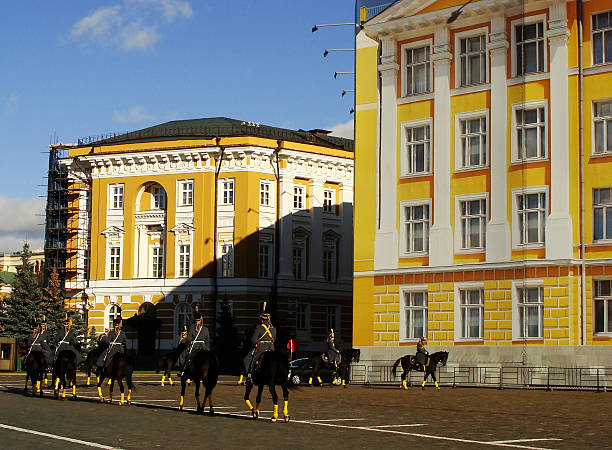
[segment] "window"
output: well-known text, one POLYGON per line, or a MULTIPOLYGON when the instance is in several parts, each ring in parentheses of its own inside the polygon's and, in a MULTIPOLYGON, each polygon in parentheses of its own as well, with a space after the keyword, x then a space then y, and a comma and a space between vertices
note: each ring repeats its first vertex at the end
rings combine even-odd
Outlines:
POLYGON ((110 247, 110 262, 109 279, 120 279, 120 247, 110 247))
POLYGON ((175 320, 176 326, 175 335, 177 335, 183 331, 184 331, 185 327, 189 327, 192 321, 192 309, 191 305, 187 303, 182 302, 177 305, 175 312, 175 320))
POLYGON ((333 305, 327 305, 327 328, 328 330, 332 329, 336 332, 338 332, 340 328, 340 315, 339 311, 340 307, 333 305))
POLYGON ((602 188, 593 190, 593 210, 594 220, 593 218, 594 233, 593 238, 595 241, 600 240, 612 239, 612 188, 602 188))
POLYGON ((328 213, 334 213, 335 195, 335 191, 331 189, 325 189, 323 192, 323 212, 328 213))
POLYGON ((485 116, 459 120, 461 151, 461 168, 469 168, 486 166, 487 162, 487 121, 485 116))
POLYGON ((111 201, 112 209, 123 209, 124 187, 121 183, 117 185, 111 185, 111 201))
POLYGON ((163 187, 158 186, 154 186, 151 190, 151 209, 165 209, 165 195, 163 187))
POLYGON ((543 310, 544 306, 543 301, 543 288, 539 287, 532 287, 528 288, 522 288, 518 289, 519 332, 521 338, 543 338, 543 310))
POLYGON ((518 230, 519 232, 520 244, 544 243, 544 239, 546 211, 546 193, 530 193, 528 194, 521 194, 517 196, 518 230))
POLYGON ((460 39, 460 86, 466 86, 486 83, 487 66, 486 35, 481 35, 460 39))
POLYGON ((599 280, 595 281, 594 304, 594 327, 595 333, 612 333, 612 305, 611 280, 599 280))
POLYGON ((193 180, 184 180, 180 182, 180 206, 193 206, 193 180))
POLYGON ((224 180, 222 183, 222 203, 225 205, 234 205, 234 180, 224 180))
POLYGON ((305 201, 304 190, 304 186, 300 185, 294 185, 293 208, 297 210, 301 210, 304 209, 305 201))
POLYGON ((260 205, 263 206, 270 206, 270 183, 264 181, 260 181, 260 205))
POLYGON ((403 165, 405 168, 405 174, 411 174, 428 173, 430 170, 430 125, 410 127, 405 128, 406 150, 406 160, 403 165))
POLYGON ((336 276, 335 253, 335 249, 323 249, 323 258, 322 256, 323 264, 323 274, 325 281, 330 282, 335 281, 336 276))
POLYGON ((270 272, 270 266, 271 246, 268 244, 259 244, 259 278, 270 278, 271 273, 270 272))
POLYGON ((427 305, 427 292, 420 291, 422 292, 404 292, 404 316, 403 320, 405 333, 403 338, 408 339, 417 339, 427 334, 427 318, 428 314, 427 305))
POLYGON ((296 330, 307 330, 310 328, 309 319, 309 305, 303 303, 297 304, 296 313, 296 330))
POLYGON ((222 258, 221 256, 222 269, 222 277, 233 277, 233 244, 222 244, 221 249, 222 258))
POLYGON ((403 216, 404 248, 404 253, 428 252, 429 224, 429 205, 427 204, 405 206, 403 209, 403 216))
POLYGON ((592 35, 593 57, 593 64, 597 64, 612 63, 612 11, 600 13, 592 16, 592 35))
POLYGON ((190 276, 190 245, 179 245, 179 277, 186 277, 190 276))
POLYGON ((405 51, 405 96, 427 93, 431 91, 431 64, 430 59, 431 47, 427 45, 422 47, 408 48, 405 51))
POLYGON ((518 160, 545 158, 546 154, 547 133, 546 132, 546 111, 544 107, 537 107, 535 108, 516 109, 516 130, 517 156, 518 160))
POLYGON ((293 271, 293 275, 295 280, 303 280, 305 277, 305 252, 303 247, 299 246, 294 246, 292 251, 293 271))
POLYGON ((608 153, 612 153, 612 100, 601 102, 596 102, 594 105, 594 123, 595 145, 595 154, 608 153))
POLYGON ((515 26, 516 52, 516 75, 518 76, 526 74, 545 71, 544 36, 544 22, 540 21, 532 24, 520 24, 515 26))
POLYGON ((461 232, 461 249, 477 249, 485 247, 486 225, 487 220, 486 199, 479 199, 475 200, 460 201, 461 232))
POLYGON ((11 344, 2 343, 1 345, 0 343, 0 359, 5 360, 6 360, 10 359, 11 355, 11 344))
POLYGON ((482 339, 483 335, 484 316, 483 312, 484 308, 483 297, 483 290, 479 289, 474 290, 460 290, 460 301, 461 333, 460 337, 464 339, 482 339))
POLYGON ((151 276, 154 278, 162 278, 163 276, 164 261, 163 254, 163 248, 159 247, 151 247, 152 255, 152 272, 151 276))
POLYGON ((105 328, 111 328, 115 319, 121 319, 121 308, 119 305, 115 304, 111 304, 108 309, 108 313, 106 319, 106 323, 105 328))

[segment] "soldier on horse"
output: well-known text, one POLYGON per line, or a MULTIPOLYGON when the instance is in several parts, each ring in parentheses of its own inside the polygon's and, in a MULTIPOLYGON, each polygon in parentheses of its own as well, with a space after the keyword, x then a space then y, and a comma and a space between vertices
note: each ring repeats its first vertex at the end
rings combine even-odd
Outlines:
POLYGON ((331 329, 327 341, 328 348, 328 352, 327 356, 328 358, 328 362, 333 365, 336 371, 341 361, 341 351, 337 346, 335 340, 335 336, 334 331, 335 330, 331 329))
POLYGON ((179 366, 182 367, 181 377, 183 376, 197 350, 210 350, 210 339, 209 332, 206 326, 203 325, 203 319, 201 314, 196 306, 193 316, 195 323, 191 325, 187 333, 186 337, 181 336, 181 341, 178 343, 186 342, 185 349, 179 357, 179 366))
POLYGON ((83 361, 80 351, 76 348, 80 347, 80 343, 76 338, 72 329, 72 319, 68 319, 67 313, 63 322, 65 335, 57 344, 56 349, 54 357, 54 365, 61 351, 65 350, 74 353, 77 365, 83 361))
POLYGON ((121 328, 121 318, 115 318, 113 321, 113 329, 106 335, 100 339, 99 343, 103 343, 108 345, 107 349, 100 355, 97 361, 97 366, 100 372, 109 364, 115 354, 120 353, 125 353, 127 342, 125 333, 121 328))
POLYGON ((44 355, 47 368, 51 365, 53 358, 53 352, 49 345, 49 335, 45 318, 44 315, 40 323, 40 325, 35 323, 32 335, 28 338, 29 349, 28 353, 24 359, 24 363, 27 363, 28 356, 34 351, 40 351, 44 355))
POLYGON ((263 307, 259 315, 259 322, 251 338, 251 342, 254 346, 253 350, 246 355, 244 359, 244 366, 247 373, 247 383, 251 383, 253 370, 258 367, 258 363, 265 352, 275 350, 276 330, 272 324, 270 314, 265 311, 266 305, 265 301, 263 307))
POLYGON ((421 337, 417 345, 417 352, 415 356, 415 362, 416 370, 420 371, 424 371, 428 364, 429 357, 429 353, 425 346, 427 345, 427 341, 426 337, 421 337))

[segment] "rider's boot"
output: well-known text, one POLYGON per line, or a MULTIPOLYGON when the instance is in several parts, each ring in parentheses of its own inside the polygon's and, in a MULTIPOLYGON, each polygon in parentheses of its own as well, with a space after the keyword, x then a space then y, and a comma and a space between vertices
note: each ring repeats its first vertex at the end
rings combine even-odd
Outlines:
POLYGON ((433 382, 435 383, 435 387, 439 390, 440 389, 437 381, 433 382))
POLYGON ((426 382, 424 379, 422 383, 421 387, 422 385, 422 390, 426 389, 425 388, 426 382))

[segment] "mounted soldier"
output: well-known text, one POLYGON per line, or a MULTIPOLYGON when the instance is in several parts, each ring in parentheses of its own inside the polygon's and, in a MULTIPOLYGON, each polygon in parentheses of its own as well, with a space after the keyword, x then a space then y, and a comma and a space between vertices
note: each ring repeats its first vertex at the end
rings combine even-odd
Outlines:
POLYGON ((62 339, 57 343, 56 349, 54 357, 54 365, 58 356, 62 350, 66 350, 70 351, 75 354, 76 360, 77 365, 81 363, 83 359, 78 348, 80 348, 80 344, 76 338, 72 329, 71 330, 72 323, 72 319, 69 319, 66 312, 65 318, 63 322, 64 330, 64 335, 62 339))
POLYGON ((193 356, 197 350, 210 350, 210 338, 208 329, 203 324, 203 318, 196 305, 196 308, 193 314, 193 318, 195 323, 191 325, 187 334, 186 349, 188 349, 186 356, 184 360, 184 364, 181 375, 182 377, 186 370, 189 365, 193 356))
POLYGON ((331 329, 327 340, 328 352, 327 356, 328 358, 328 362, 331 364, 337 369, 340 363, 341 359, 341 353, 335 342, 335 336, 334 331, 335 330, 331 329))
POLYGON ((35 323, 32 335, 28 338, 29 349, 28 353, 24 359, 25 362, 29 354, 33 351, 40 351, 44 355, 47 368, 51 365, 54 355, 49 345, 49 334, 47 328, 46 319, 44 315, 39 325, 35 323))
POLYGON ((98 368, 101 370, 108 365, 112 358, 117 353, 125 353, 127 343, 126 336, 121 327, 121 319, 116 317, 113 321, 113 328, 107 335, 102 337, 99 341, 99 343, 104 343, 108 345, 108 349, 99 356, 97 363, 98 368))
POLYGON ((177 347, 177 349, 181 347, 183 348, 182 352, 178 356, 177 363, 182 372, 186 363, 189 350, 188 341, 188 331, 186 325, 183 330, 180 334, 179 341, 177 347))
POLYGON ((417 352, 414 359, 416 368, 415 370, 424 371, 428 364, 429 356, 429 352, 425 347, 427 344, 427 339, 422 336, 417 344, 417 352))
POLYGON ((262 311, 259 315, 259 322, 251 338, 251 342, 254 347, 252 351, 247 354, 244 359, 244 364, 247 374, 247 383, 250 383, 252 378, 252 372, 256 370, 259 361, 265 352, 275 350, 274 344, 276 339, 276 330, 271 323, 271 318, 269 313, 265 312, 266 306, 266 302, 264 302, 262 311))

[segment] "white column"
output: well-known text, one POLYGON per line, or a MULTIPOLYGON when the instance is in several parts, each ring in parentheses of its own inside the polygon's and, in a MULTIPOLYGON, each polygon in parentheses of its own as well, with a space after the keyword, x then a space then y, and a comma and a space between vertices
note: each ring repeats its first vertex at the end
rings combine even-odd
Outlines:
POLYGON ((148 238, 147 229, 146 225, 137 225, 137 238, 136 242, 137 248, 137 269, 136 273, 138 278, 146 278, 148 275, 147 269, 148 267, 148 238))
POLYGON ((453 241, 450 217, 452 202, 450 188, 451 177, 450 126, 451 117, 450 96, 450 64, 452 56, 449 45, 449 31, 445 26, 437 29, 434 35, 434 50, 431 58, 434 65, 434 93, 433 148, 434 172, 433 226, 431 227, 429 243, 429 266, 446 266, 453 264, 453 241))
POLYGON ((572 258, 573 254, 572 247, 572 223, 569 211, 569 139, 568 94, 568 54, 567 41, 569 34, 566 17, 566 4, 564 0, 557 3, 552 3, 549 9, 549 29, 547 33, 550 52, 550 138, 551 145, 549 151, 551 170, 550 199, 550 214, 546 221, 545 233, 546 259, 557 259, 572 258))
POLYGON ((278 275, 279 279, 293 279, 292 268, 292 249, 293 245, 292 228, 293 185, 293 176, 285 175, 281 174, 279 181, 279 210, 280 234, 279 249, 280 253, 279 258, 279 270, 278 275))
POLYGON ((342 220, 341 237, 340 242, 338 268, 339 266, 339 281, 344 282, 348 282, 352 281, 353 271, 353 186, 344 182, 340 187, 340 212, 342 220))
POLYGON ((315 281, 324 281, 322 274, 322 219, 323 197, 323 187, 324 181, 320 179, 313 179, 310 185, 310 207, 312 211, 311 218, 311 235, 309 241, 309 274, 308 279, 315 281))
POLYGON ((508 43, 505 28, 505 19, 503 15, 492 17, 491 24, 490 42, 488 46, 491 60, 490 80, 491 88, 490 135, 490 143, 491 189, 489 205, 490 211, 490 220, 487 225, 486 244, 486 261, 491 262, 500 262, 510 260, 511 252, 511 243, 510 228, 507 213, 507 163, 508 159, 507 144, 507 89, 506 85, 507 71, 507 53, 508 43))
POLYGON ((381 77, 381 98, 382 108, 380 112, 380 150, 377 158, 378 178, 380 189, 377 199, 380 212, 380 225, 376 232, 374 264, 374 269, 388 269, 397 268, 398 264, 397 199, 397 182, 398 178, 397 163, 397 97, 396 93, 397 75, 399 67, 396 61, 396 44, 394 40, 389 39, 382 42, 382 50, 381 63, 378 67, 381 77))

